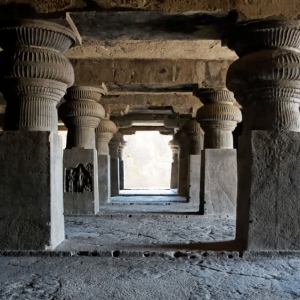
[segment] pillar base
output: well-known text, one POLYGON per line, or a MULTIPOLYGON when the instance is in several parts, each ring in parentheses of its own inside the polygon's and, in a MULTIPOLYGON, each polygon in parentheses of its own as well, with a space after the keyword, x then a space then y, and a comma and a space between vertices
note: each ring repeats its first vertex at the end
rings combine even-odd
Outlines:
POLYGON ((65 149, 63 162, 64 168, 64 211, 66 215, 77 214, 95 214, 99 212, 99 201, 98 178, 98 169, 97 152, 95 149, 74 148, 70 149, 65 149))
POLYGON ((111 196, 117 196, 119 195, 120 187, 119 167, 119 159, 117 158, 112 158, 111 156, 111 196))
POLYGON ((201 176, 200 209, 200 214, 219 214, 234 215, 236 212, 237 184, 237 164, 236 149, 206 149, 201 151, 201 176))
POLYGON ((63 189, 61 137, 52 132, 46 132, 6 131, 0 133, 0 145, 1 149, 0 164, 1 175, 0 180, 0 249, 19 250, 52 250, 57 246, 65 239, 63 209, 63 189))
POLYGON ((107 203, 111 202, 110 201, 111 191, 111 182, 110 184, 111 179, 110 170, 110 156, 108 155, 98 155, 98 178, 99 196, 99 200, 100 204, 107 203))
POLYGON ((189 202, 195 204, 200 204, 200 181, 201 161, 201 156, 199 155, 190 155, 189 158, 189 176, 188 180, 189 184, 189 202))
POLYGON ((282 132, 278 133, 265 131, 253 131, 240 137, 239 162, 239 187, 237 217, 237 239, 244 242, 245 246, 251 251, 268 250, 300 250, 300 235, 299 231, 300 225, 300 159, 300 133, 296 132, 282 132))

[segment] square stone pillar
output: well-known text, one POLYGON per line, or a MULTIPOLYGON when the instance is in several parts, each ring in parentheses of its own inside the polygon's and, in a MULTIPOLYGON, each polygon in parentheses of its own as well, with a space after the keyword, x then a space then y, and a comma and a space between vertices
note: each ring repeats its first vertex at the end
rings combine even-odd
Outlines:
POLYGON ((237 164, 236 149, 204 149, 201 154, 201 169, 200 214, 221 214, 232 215, 236 213, 237 185, 237 164))
POLYGON ((111 175, 111 196, 118 196, 119 194, 120 188, 119 163, 119 158, 115 158, 111 157, 111 171, 110 169, 111 175))
POLYGON ((189 165, 189 174, 188 178, 189 194, 189 202, 195 204, 200 204, 200 181, 201 161, 201 156, 199 155, 190 155, 188 159, 189 165))
POLYGON ((125 176, 124 171, 124 160, 119 159, 119 166, 120 182, 120 190, 123 190, 124 188, 124 174, 125 176))
POLYGON ((65 149, 63 161, 64 169, 64 211, 66 215, 75 214, 95 214, 99 212, 99 201, 98 178, 98 167, 97 152, 95 149, 74 148, 70 149, 65 149))
POLYGON ((110 202, 111 192, 111 181, 110 168, 111 170, 110 163, 110 156, 108 155, 98 155, 98 178, 99 198, 99 203, 101 204, 110 202))
POLYGON ((240 138, 240 145, 238 157, 239 187, 237 210, 237 239, 248 244, 248 250, 258 251, 261 250, 300 250, 300 236, 299 232, 300 224, 300 152, 300 132, 284 132, 252 131, 244 134, 240 138))
POLYGON ((178 177, 179 175, 178 186, 178 193, 179 195, 187 198, 188 192, 188 175, 189 165, 189 161, 188 157, 184 157, 179 159, 179 172, 178 177))
POLYGON ((0 249, 20 250, 22 249, 45 250, 49 250, 53 249, 61 243, 65 238, 63 208, 63 189, 61 137, 52 132, 8 131, 0 132, 0 146, 1 150, 0 163, 1 176, 0 177, 0 249))

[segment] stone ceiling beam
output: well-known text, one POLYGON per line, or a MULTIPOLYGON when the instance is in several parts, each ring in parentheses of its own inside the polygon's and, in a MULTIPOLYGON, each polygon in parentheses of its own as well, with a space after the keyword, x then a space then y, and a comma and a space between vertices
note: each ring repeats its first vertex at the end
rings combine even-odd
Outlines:
POLYGON ((162 92, 170 86, 170 90, 174 90, 177 86, 177 91, 184 91, 188 88, 192 92, 193 84, 197 84, 201 87, 214 86, 220 86, 225 85, 225 79, 228 67, 233 61, 214 61, 192 60, 133 59, 71 59, 75 74, 75 85, 100 86, 102 82, 105 82, 109 93, 114 93, 126 92, 126 89, 139 89, 140 91, 152 89, 157 85, 157 91, 162 92))

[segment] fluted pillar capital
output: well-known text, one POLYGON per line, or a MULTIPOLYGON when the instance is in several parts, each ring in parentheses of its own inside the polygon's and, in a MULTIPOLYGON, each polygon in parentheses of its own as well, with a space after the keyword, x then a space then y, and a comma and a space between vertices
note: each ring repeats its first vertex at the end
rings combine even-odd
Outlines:
POLYGON ((104 108, 98 102, 105 93, 105 89, 85 86, 74 86, 69 88, 65 97, 66 102, 61 105, 58 110, 58 114, 62 119, 68 129, 67 144, 67 149, 70 149, 74 147, 82 147, 88 149, 95 149, 95 128, 100 124, 100 118, 103 118, 105 114, 104 108))
POLYGON ((232 92, 222 88, 217 89, 209 88, 202 88, 195 91, 194 93, 201 101, 204 105, 199 109, 198 109, 196 118, 205 132, 204 139, 204 148, 216 148, 223 149, 221 148, 232 149, 233 147, 233 141, 232 132, 235 128, 237 123, 242 121, 242 116, 238 107, 232 105, 236 102, 232 92))
POLYGON ((182 126, 182 130, 187 136, 190 140, 190 153, 191 155, 195 155, 200 154, 200 152, 203 148, 203 139, 204 133, 199 124, 194 117, 190 120, 186 121, 186 123, 182 126))
POLYGON ((123 160, 124 156, 124 149, 127 145, 127 140, 126 142, 123 138, 123 140, 120 144, 118 149, 119 159, 122 160, 123 160))
POLYGON ((238 102, 243 106, 244 112, 244 131, 255 130, 273 130, 300 131, 300 117, 299 113, 300 93, 300 54, 299 50, 300 44, 300 21, 270 20, 261 20, 259 21, 246 21, 238 23, 231 34, 228 41, 228 46, 237 53, 240 58, 229 67, 227 75, 227 88, 233 91, 238 102))
POLYGON ((1 65, 0 74, 0 90, 3 94, 7 102, 5 128, 7 130, 52 131, 57 131, 57 114, 56 105, 64 95, 67 88, 73 84, 74 80, 74 75, 72 65, 63 54, 66 51, 75 43, 75 36, 71 30, 57 24, 40 20, 11 20, 11 21, 0 21, 0 46, 3 50, 0 54, 0 61, 1 65))
POLYGON ((96 129, 96 134, 97 148, 98 154, 105 155, 109 155, 109 143, 113 136, 118 130, 114 122, 106 118, 103 118, 100 122, 99 126, 96 129))
POLYGON ((119 156, 118 151, 121 144, 124 141, 123 136, 120 132, 116 132, 118 133, 115 133, 109 144, 109 148, 110 156, 113 158, 119 158, 119 156))

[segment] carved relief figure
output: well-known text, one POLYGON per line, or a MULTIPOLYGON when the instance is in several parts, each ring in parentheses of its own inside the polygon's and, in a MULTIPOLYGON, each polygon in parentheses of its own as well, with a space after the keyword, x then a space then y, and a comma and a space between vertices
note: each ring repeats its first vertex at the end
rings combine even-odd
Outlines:
POLYGON ((92 192, 93 190, 92 186, 93 172, 93 166, 90 162, 85 168, 83 164, 79 164, 76 168, 67 168, 65 171, 65 192, 72 193, 92 192))

